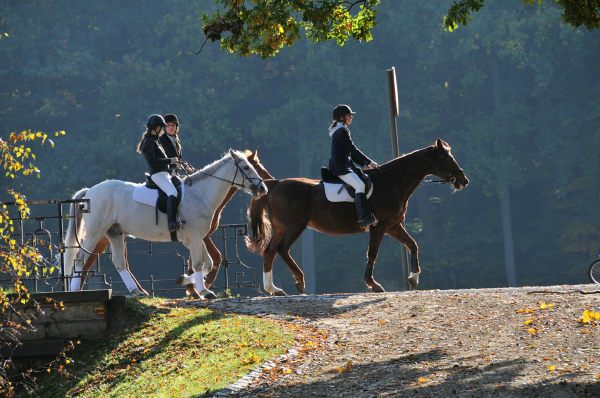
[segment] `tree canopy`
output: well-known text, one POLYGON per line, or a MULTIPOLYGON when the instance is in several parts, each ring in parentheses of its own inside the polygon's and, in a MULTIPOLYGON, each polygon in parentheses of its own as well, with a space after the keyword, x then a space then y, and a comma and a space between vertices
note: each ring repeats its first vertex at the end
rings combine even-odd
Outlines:
MULTIPOLYGON (((300 39, 303 30, 307 38, 315 42, 334 41, 342 47, 349 39, 360 41, 369 41, 373 39, 372 32, 377 22, 377 12, 380 6, 381 0, 317 0, 214 0, 223 7, 208 15, 203 16, 203 30, 207 40, 220 42, 224 49, 236 55, 245 56, 255 54, 265 58, 276 55, 282 48, 292 45, 300 39)), ((579 1, 567 0, 553 0, 562 8, 562 21, 574 27, 583 26, 591 30, 600 27, 600 0, 579 1)), ((485 0, 454 0, 449 7, 445 16, 439 16, 442 26, 449 32, 471 21, 473 13, 479 11, 485 4, 485 0)), ((543 4, 543 0, 521 0, 527 5, 543 4)), ((394 7, 409 8, 397 2, 394 2, 394 7)))

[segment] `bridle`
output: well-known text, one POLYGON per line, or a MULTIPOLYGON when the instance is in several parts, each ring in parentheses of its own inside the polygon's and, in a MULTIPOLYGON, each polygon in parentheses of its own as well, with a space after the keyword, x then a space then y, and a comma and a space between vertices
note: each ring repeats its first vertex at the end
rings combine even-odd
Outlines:
MULTIPOLYGON (((209 173, 204 172, 200 170, 195 171, 205 175, 228 183, 239 188, 245 189, 244 183, 240 184, 235 181, 238 173, 242 175, 243 181, 248 181, 251 185, 250 189, 254 192, 258 192, 259 186, 263 182, 262 178, 258 177, 250 177, 239 164, 236 158, 232 156, 236 169, 233 179, 231 180, 219 177, 209 173), (259 182, 255 182, 256 179, 259 182)), ((186 172, 187 180, 191 186, 190 175, 186 172)))
MULTIPOLYGON (((452 185, 456 182, 457 178, 451 173, 449 178, 447 180, 443 179, 434 180, 422 179, 411 177, 405 175, 400 173, 395 173, 395 172, 378 168, 379 172, 389 173, 408 180, 416 181, 426 183, 441 183, 452 184, 452 185)), ((442 157, 444 155, 439 155, 438 160, 437 171, 431 174, 438 175, 441 169, 442 157)))

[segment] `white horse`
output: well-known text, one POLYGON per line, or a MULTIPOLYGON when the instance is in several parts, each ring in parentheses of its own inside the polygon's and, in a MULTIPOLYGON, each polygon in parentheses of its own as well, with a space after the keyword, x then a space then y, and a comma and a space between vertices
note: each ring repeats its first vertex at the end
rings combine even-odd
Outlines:
MULTIPOLYGON (((72 248, 65 249, 65 275, 71 276, 71 291, 81 290, 81 277, 74 274, 73 269, 80 273, 90 254, 99 240, 106 234, 111 244, 112 260, 130 293, 134 295, 145 295, 128 269, 125 254, 125 237, 131 235, 151 242, 167 242, 171 240, 167 225, 167 216, 160 212, 156 223, 155 208, 133 200, 133 190, 137 184, 116 180, 107 180, 92 187, 82 189, 74 195, 73 199, 90 199, 90 213, 82 213, 77 205, 72 204, 70 210, 70 219, 65 239, 65 245, 72 248)), ((195 284, 197 291, 208 298, 215 295, 205 287, 204 276, 212 269, 213 264, 202 238, 208 233, 215 210, 221 203, 231 187, 239 188, 255 197, 259 197, 267 193, 266 186, 243 153, 231 149, 222 158, 214 162, 186 177, 185 193, 178 208, 178 215, 187 222, 177 233, 178 239, 189 249, 194 273, 190 275, 183 275, 177 282, 181 284, 195 284)))

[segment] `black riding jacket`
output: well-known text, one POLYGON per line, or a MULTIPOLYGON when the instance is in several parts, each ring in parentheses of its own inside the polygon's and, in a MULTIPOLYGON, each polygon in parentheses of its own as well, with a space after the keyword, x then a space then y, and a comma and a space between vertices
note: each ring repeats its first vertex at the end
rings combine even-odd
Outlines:
POLYGON ((168 134, 164 133, 159 137, 159 141, 163 148, 168 158, 172 158, 176 157, 177 158, 182 159, 182 150, 181 146, 177 149, 176 145, 173 143, 168 134))
POLYGON ((339 126, 331 135, 332 140, 331 149, 331 156, 329 162, 329 170, 335 175, 344 175, 354 171, 355 165, 354 167, 353 161, 362 166, 366 166, 372 162, 372 160, 362 153, 354 144, 351 138, 350 130, 344 126, 339 126))
POLYGON ((169 171, 171 162, 159 141, 159 137, 154 135, 147 135, 144 140, 141 147, 142 153, 149 167, 149 171, 151 175, 164 171, 169 171))

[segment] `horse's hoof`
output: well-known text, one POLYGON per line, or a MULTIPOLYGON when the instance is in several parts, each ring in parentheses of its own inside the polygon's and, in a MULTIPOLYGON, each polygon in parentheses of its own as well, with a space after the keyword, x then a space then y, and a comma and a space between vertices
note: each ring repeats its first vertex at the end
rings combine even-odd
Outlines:
POLYGON ((278 290, 280 291, 275 291, 275 292, 271 294, 274 296, 287 296, 286 292, 282 290, 278 290))
POLYGON ((305 287, 304 283, 296 283, 296 287, 299 294, 304 294, 304 291, 305 287))
POLYGON ((209 300, 213 300, 218 298, 217 297, 214 292, 210 291, 208 291, 208 292, 204 294, 204 298, 209 300))
POLYGON ((143 293, 140 289, 136 288, 130 292, 130 293, 131 296, 136 297, 146 297, 150 295, 146 292, 144 291, 143 293))
POLYGON ((377 284, 372 286, 371 287, 372 292, 377 293, 384 293, 385 291, 385 290, 381 285, 377 284))
POLYGON ((189 299, 199 299, 202 297, 194 290, 196 289, 191 289, 193 290, 187 290, 186 293, 189 299))
POLYGON ((191 275, 181 274, 176 280, 175 284, 182 286, 190 284, 193 284, 190 277, 191 277, 191 275))
POLYGON ((418 281, 416 281, 412 279, 409 278, 408 281, 409 281, 410 289, 413 290, 417 290, 418 285, 418 281))

